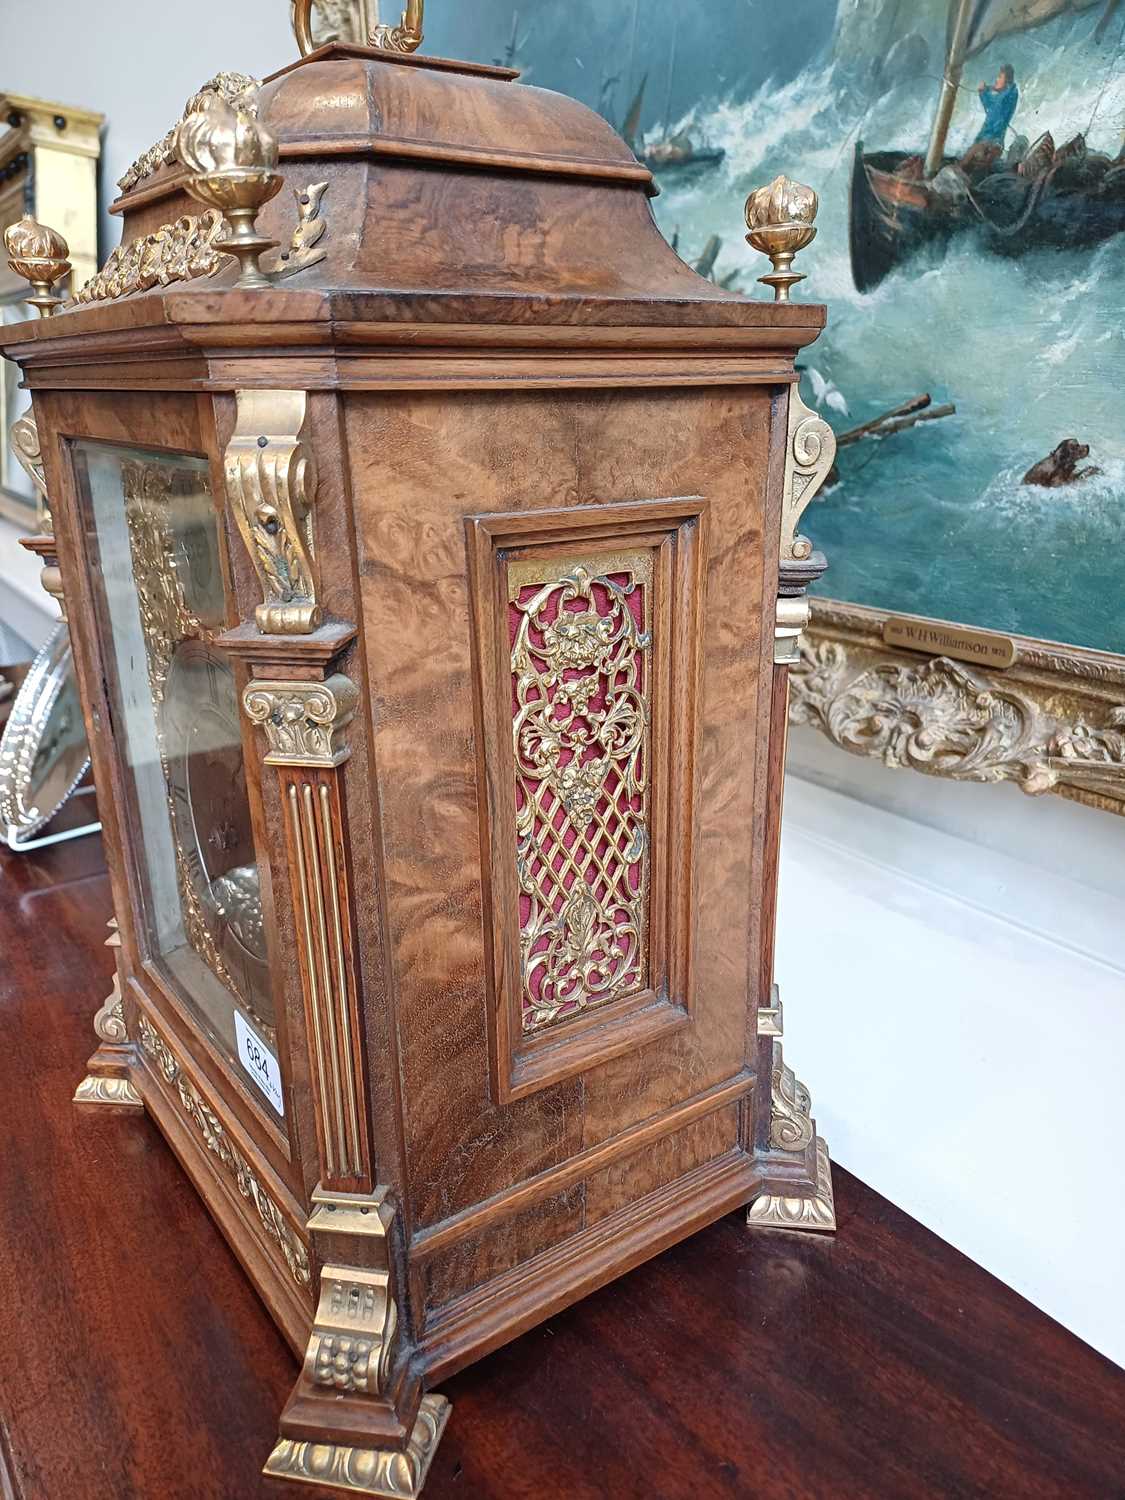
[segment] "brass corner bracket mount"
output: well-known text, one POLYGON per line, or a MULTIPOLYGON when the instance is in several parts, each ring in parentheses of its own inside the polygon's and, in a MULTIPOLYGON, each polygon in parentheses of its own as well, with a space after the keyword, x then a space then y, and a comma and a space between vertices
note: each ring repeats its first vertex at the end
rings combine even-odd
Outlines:
POLYGON ((254 613, 259 631, 267 635, 310 635, 318 629, 323 618, 314 548, 311 512, 317 490, 317 473, 311 446, 307 440, 308 396, 306 391, 237 391, 237 422, 224 456, 226 487, 245 545, 257 571, 264 597, 254 613))

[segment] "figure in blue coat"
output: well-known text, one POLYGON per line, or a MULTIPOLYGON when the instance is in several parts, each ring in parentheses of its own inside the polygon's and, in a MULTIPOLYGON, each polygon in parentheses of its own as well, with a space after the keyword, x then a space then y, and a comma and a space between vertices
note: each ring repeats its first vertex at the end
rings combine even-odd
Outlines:
POLYGON ((984 123, 976 138, 976 142, 994 142, 1002 147, 1018 103, 1019 95, 1014 78, 1014 69, 1009 62, 1001 66, 995 84, 991 86, 981 82, 978 91, 985 116, 984 123))

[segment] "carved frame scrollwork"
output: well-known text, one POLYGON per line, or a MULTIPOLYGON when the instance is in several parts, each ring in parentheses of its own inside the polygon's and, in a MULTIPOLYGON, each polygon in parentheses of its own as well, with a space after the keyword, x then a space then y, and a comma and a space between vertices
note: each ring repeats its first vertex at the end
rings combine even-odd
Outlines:
MULTIPOLYGON (((792 673, 790 723, 815 727, 848 753, 876 758, 890 769, 911 769, 928 775, 989 784, 1009 781, 1031 796, 1051 792, 1117 815, 1125 815, 1125 657, 1016 637, 1011 667, 991 668, 889 646, 884 643, 884 611, 818 598, 792 673)), ((943 623, 920 619, 917 626, 941 631, 943 623)))

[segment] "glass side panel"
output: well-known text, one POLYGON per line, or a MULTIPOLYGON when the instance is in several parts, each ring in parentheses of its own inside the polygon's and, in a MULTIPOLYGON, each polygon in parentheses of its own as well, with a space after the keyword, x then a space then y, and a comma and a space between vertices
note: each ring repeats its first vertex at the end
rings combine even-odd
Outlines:
POLYGON ((252 1071, 255 1036, 276 1055, 275 1025, 257 867, 242 752, 237 687, 230 665, 216 641, 226 625, 219 524, 206 460, 82 441, 73 445, 76 477, 91 535, 89 540, 118 744, 131 795, 124 812, 141 875, 149 953, 238 1072, 254 1081, 268 1108, 278 1115, 283 1109, 276 1069, 252 1071))

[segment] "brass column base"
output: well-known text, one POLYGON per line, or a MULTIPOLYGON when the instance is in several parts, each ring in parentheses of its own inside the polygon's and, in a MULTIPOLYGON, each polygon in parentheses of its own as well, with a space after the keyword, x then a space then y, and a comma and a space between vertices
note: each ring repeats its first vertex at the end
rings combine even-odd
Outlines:
POLYGON ((129 1078, 125 1077, 90 1074, 83 1079, 74 1096, 74 1103, 107 1106, 143 1112, 144 1106, 142 1098, 129 1078))
POLYGON ((837 1228, 836 1222, 830 1160, 826 1141, 818 1135, 815 1142, 816 1162, 816 1195, 812 1197, 789 1197, 765 1195, 751 1203, 747 1212, 747 1225, 755 1227, 831 1232, 837 1228))
POLYGON ((278 1442, 262 1472, 267 1476, 335 1487, 356 1495, 387 1497, 391 1500, 414 1500, 420 1493, 452 1407, 444 1396, 429 1394, 424 1397, 406 1450, 371 1449, 285 1440, 278 1442))

